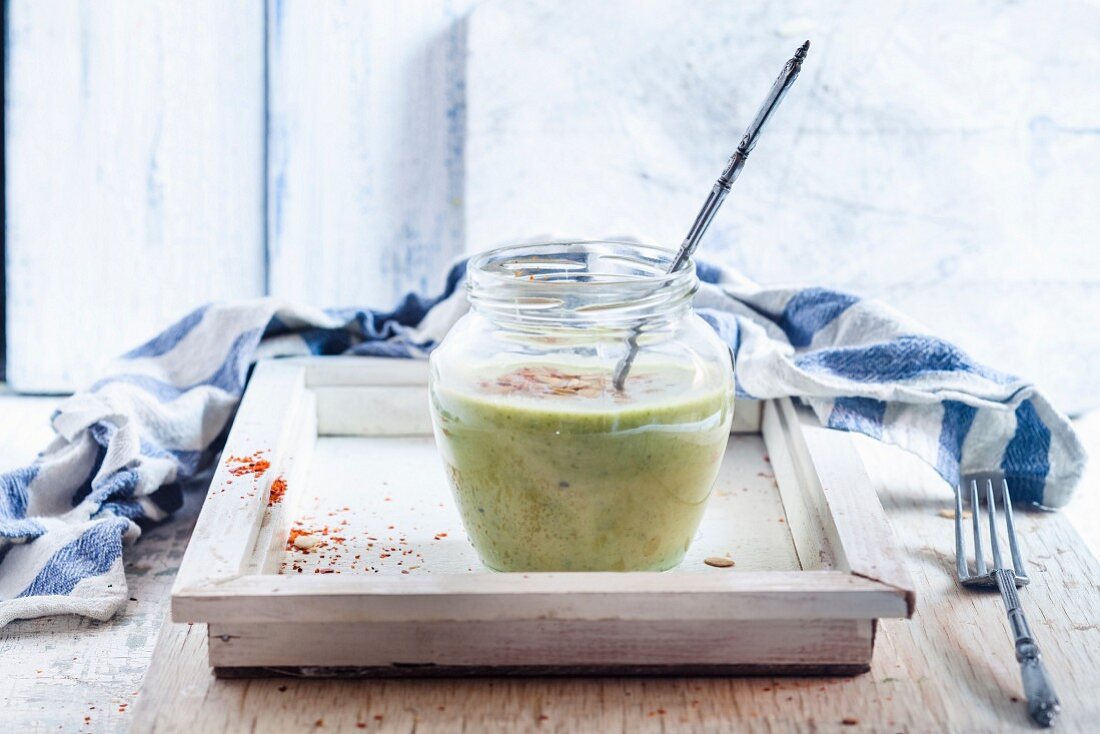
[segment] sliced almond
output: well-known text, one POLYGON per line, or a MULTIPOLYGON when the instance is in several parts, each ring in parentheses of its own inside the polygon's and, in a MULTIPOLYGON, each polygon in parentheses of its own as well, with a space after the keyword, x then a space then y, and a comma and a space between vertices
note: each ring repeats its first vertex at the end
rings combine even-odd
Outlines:
POLYGON ((311 535, 299 535, 294 540, 294 546, 301 550, 308 550, 316 546, 321 541, 318 537, 311 535))
POLYGON ((734 561, 728 558, 714 556, 716 557, 709 557, 704 560, 704 564, 714 567, 723 568, 732 567, 736 564, 734 561))

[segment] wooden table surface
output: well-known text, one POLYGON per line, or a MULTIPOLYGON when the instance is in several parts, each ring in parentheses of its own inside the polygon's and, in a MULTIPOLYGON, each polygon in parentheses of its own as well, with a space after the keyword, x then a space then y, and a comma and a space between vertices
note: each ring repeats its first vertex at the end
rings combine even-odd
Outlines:
MULTIPOLYGON (((951 507, 947 487, 916 459, 869 441, 859 442, 917 584, 919 606, 912 621, 888 620, 880 624, 871 673, 850 678, 620 679, 325 680, 215 680, 206 665, 205 629, 165 623, 146 673, 156 629, 167 610, 167 593, 197 506, 195 493, 179 520, 150 534, 127 553, 132 604, 125 615, 107 624, 68 619, 18 622, 0 632, 0 650, 9 674, 0 693, 0 729, 40 731, 463 731, 1000 731, 1029 730, 1008 628, 998 595, 960 590, 953 577, 953 526, 939 511, 951 507)), ((1073 526, 1081 520, 1094 545, 1098 500, 1088 497, 1061 514, 1018 513, 1021 538, 1034 582, 1020 595, 1064 704, 1059 731, 1096 731, 1100 719, 1100 566, 1073 526)), ((49 412, 45 406, 12 409, 9 398, 0 404, 4 418, 49 412)), ((3 467, 11 466, 12 455, 3 453, 3 467)))

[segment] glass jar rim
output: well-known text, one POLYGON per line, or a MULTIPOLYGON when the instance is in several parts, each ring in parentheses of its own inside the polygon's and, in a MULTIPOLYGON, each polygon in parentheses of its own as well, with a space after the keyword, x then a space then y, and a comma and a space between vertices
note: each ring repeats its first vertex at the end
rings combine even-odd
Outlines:
MULTIPOLYGON (((469 259, 468 269, 471 279, 485 280, 476 284, 491 286, 492 282, 509 285, 528 278, 542 284, 568 286, 583 282, 586 287, 643 285, 648 288, 672 285, 681 282, 690 282, 696 278, 695 262, 689 258, 687 265, 673 273, 666 272, 676 256, 676 250, 637 242, 613 240, 555 240, 502 246, 476 254, 469 259), (561 256, 541 260, 550 268, 534 267, 532 262, 514 266, 520 258, 537 254, 544 250, 558 248, 567 256, 571 248, 582 248, 579 253, 589 253, 611 247, 636 251, 640 256, 633 261, 640 265, 649 264, 651 273, 627 276, 604 273, 594 273, 601 276, 598 280, 589 279, 595 274, 562 261, 561 256), (546 278, 546 274, 558 275, 564 272, 588 276, 585 281, 564 279, 546 278), (554 270, 556 264, 561 270, 554 270)), ((618 253, 604 256, 623 262, 628 260, 627 256, 618 253)))
POLYGON ((699 287, 693 261, 674 273, 667 272, 675 257, 675 251, 642 243, 605 240, 565 240, 498 247, 471 257, 467 280, 468 298, 475 308, 499 318, 547 323, 597 320, 603 323, 673 318, 690 309, 690 301, 699 287))

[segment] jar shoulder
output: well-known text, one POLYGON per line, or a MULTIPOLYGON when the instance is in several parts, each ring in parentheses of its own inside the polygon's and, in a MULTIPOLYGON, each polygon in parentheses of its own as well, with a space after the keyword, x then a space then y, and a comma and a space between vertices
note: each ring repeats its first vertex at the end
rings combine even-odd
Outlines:
POLYGON ((457 322, 431 356, 433 380, 458 384, 481 380, 534 365, 550 366, 579 374, 612 373, 629 350, 632 337, 637 340, 639 348, 634 365, 637 370, 662 373, 660 383, 680 389, 733 388, 733 365, 729 347, 706 321, 693 312, 657 330, 637 332, 623 328, 547 329, 517 330, 503 328, 472 310, 457 322))

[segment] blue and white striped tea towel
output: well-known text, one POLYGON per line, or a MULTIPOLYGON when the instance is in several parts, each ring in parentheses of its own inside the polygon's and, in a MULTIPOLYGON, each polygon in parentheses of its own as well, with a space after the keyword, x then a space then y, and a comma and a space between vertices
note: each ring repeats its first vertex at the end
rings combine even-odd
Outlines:
MULTIPOLYGON (((355 354, 422 359, 466 310, 463 262, 451 269, 443 295, 429 300, 412 294, 393 312, 309 309, 273 299, 213 304, 195 311, 146 344, 121 357, 100 381, 62 403, 51 421, 58 437, 31 465, 0 476, 0 623, 68 612, 106 620, 125 604, 127 595, 122 563, 123 542, 137 538, 143 526, 166 519, 181 502, 180 484, 213 462, 242 393, 250 367, 258 358, 310 354, 355 354)), ((915 452, 953 483, 961 470, 1004 470, 1018 499, 1047 507, 1063 506, 1081 475, 1086 457, 1068 421, 1028 382, 979 365, 953 346, 929 335, 883 305, 826 289, 760 288, 730 272, 700 264, 701 287, 695 306, 736 354, 738 394, 757 398, 799 396, 831 427, 861 432, 915 452)))

